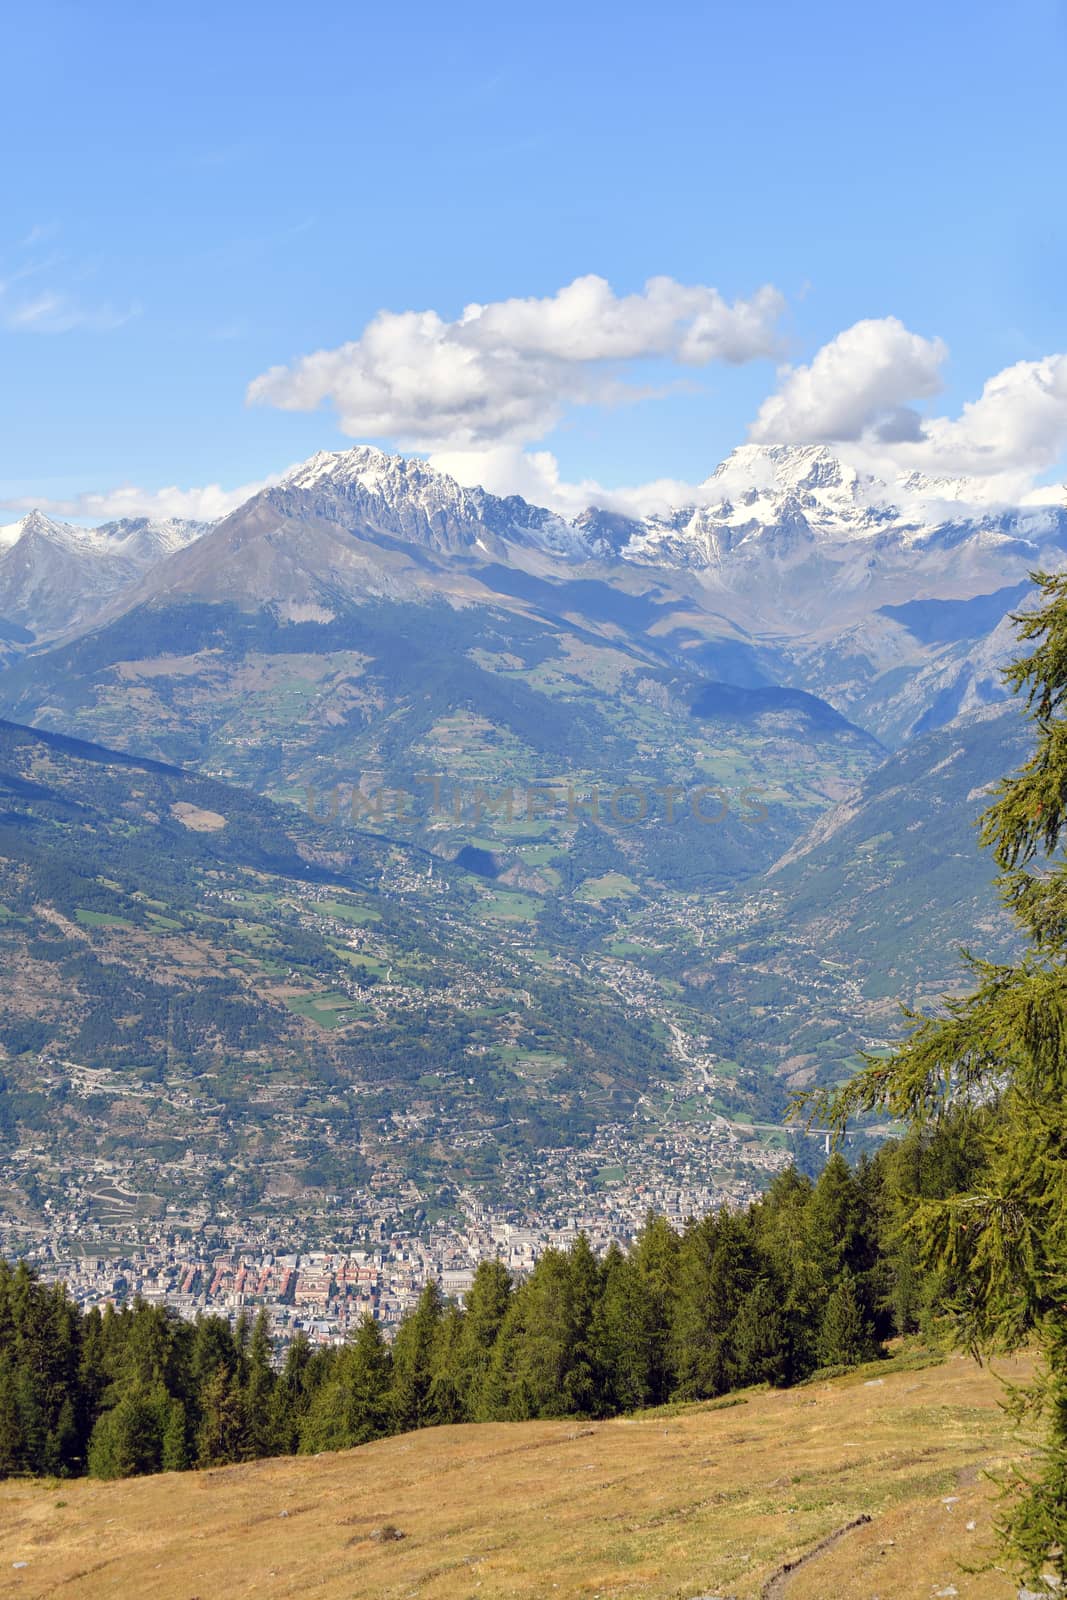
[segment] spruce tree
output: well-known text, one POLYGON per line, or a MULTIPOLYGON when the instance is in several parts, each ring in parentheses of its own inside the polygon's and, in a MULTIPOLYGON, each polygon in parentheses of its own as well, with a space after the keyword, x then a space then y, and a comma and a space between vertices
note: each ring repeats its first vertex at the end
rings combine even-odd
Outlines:
POLYGON ((603 1287, 594 1325, 593 1335, 606 1377, 608 1405, 614 1411, 629 1411, 648 1406, 651 1398, 651 1360, 655 1336, 648 1299, 643 1291, 643 1283, 631 1255, 625 1255, 616 1243, 611 1245, 604 1262, 602 1272, 603 1287))
POLYGON ((244 1458, 247 1451, 247 1421, 244 1404, 244 1396, 237 1375, 229 1373, 221 1363, 208 1379, 200 1395, 200 1419, 197 1431, 197 1465, 206 1467, 236 1462, 244 1458))
POLYGON ((487 1420, 525 1420, 538 1417, 572 1415, 581 1402, 573 1387, 584 1389, 587 1350, 580 1325, 576 1320, 575 1284, 568 1255, 557 1249, 549 1249, 540 1257, 534 1269, 514 1295, 495 1346, 483 1390, 483 1414, 487 1420), (575 1377, 569 1385, 568 1378, 573 1370, 575 1377))
POLYGON ((683 1237, 679 1259, 678 1288, 671 1326, 671 1364, 675 1379, 675 1396, 684 1399, 704 1399, 723 1393, 734 1382, 735 1366, 733 1327, 742 1301, 755 1279, 755 1262, 746 1221, 724 1210, 689 1227, 683 1237))
POLYGON ((18 1388, 13 1363, 5 1361, 0 1366, 0 1479, 25 1469, 26 1463, 25 1442, 21 1422, 18 1388))
POLYGON ((392 1371, 392 1354, 386 1345, 378 1322, 367 1313, 361 1320, 354 1339, 346 1352, 348 1359, 344 1367, 347 1444, 358 1445, 383 1436, 390 1430, 387 1401, 392 1371))
POLYGON ((793 1356, 790 1324, 784 1308, 784 1298, 781 1284, 769 1275, 762 1275, 741 1303, 732 1331, 737 1384, 743 1386, 765 1382, 774 1385, 786 1385, 792 1377, 793 1356))
POLYGON ((271 1455, 274 1448, 272 1402, 276 1380, 272 1364, 273 1349, 266 1309, 258 1312, 248 1345, 244 1390, 244 1404, 248 1433, 248 1453, 255 1458, 271 1455))
POLYGON ((663 1403, 670 1396, 674 1378, 670 1358, 670 1331, 678 1289, 677 1274, 680 1240, 665 1218, 650 1212, 632 1250, 632 1257, 647 1304, 650 1329, 649 1368, 650 1399, 653 1404, 663 1403))
POLYGON ((89 1448, 89 1471, 93 1477, 111 1479, 158 1472, 162 1464, 164 1430, 169 1406, 166 1394, 161 1390, 150 1390, 136 1383, 125 1391, 115 1406, 100 1417, 94 1429, 89 1448))
POLYGON ((422 1291, 414 1311, 405 1318, 398 1330, 393 1350, 393 1368, 389 1404, 395 1431, 407 1431, 429 1425, 435 1420, 432 1402, 432 1391, 438 1338, 443 1312, 442 1298, 436 1281, 431 1280, 422 1291))
POLYGON ((603 1284, 602 1270, 593 1253, 585 1234, 581 1233, 568 1253, 570 1335, 566 1366, 562 1384, 561 1400, 567 1412, 579 1415, 601 1415, 606 1379, 602 1352, 597 1343, 597 1316, 603 1284))
POLYGON ((307 1334, 300 1329, 291 1341, 282 1372, 274 1388, 270 1408, 270 1432, 274 1452, 281 1454, 295 1453, 299 1445, 301 1424, 309 1405, 308 1378, 311 1350, 307 1334))
POLYGON ((873 1330, 864 1311, 852 1274, 846 1270, 828 1300, 819 1333, 817 1351, 820 1364, 824 1366, 855 1365, 872 1358, 877 1351, 873 1330))
POLYGON ((161 1470, 166 1471, 184 1471, 190 1467, 186 1410, 181 1400, 171 1399, 167 1408, 161 1447, 161 1470))
POLYGON ((1008 685, 1024 696, 1035 739, 1034 753, 1021 769, 1003 780, 982 820, 980 842, 994 853, 1003 900, 1016 917, 1026 944, 1017 962, 997 964, 966 954, 975 988, 966 998, 947 1000, 936 1016, 911 1015, 911 1035, 888 1059, 868 1058, 862 1071, 842 1090, 816 1099, 813 1110, 841 1129, 855 1115, 879 1108, 924 1133, 962 1105, 987 1107, 980 1156, 953 1194, 918 1202, 908 1229, 927 1263, 944 1274, 949 1287, 948 1305, 960 1343, 980 1352, 1035 1344, 1041 1365, 1035 1382, 1015 1394, 1020 1416, 1040 1428, 1044 1443, 1036 1467, 1020 1471, 1001 1528, 1006 1553, 1031 1581, 1047 1570, 1067 1581, 1067 863, 1062 852, 1067 815, 1067 575, 1036 574, 1038 607, 1015 618, 1021 639, 1032 647, 1006 670, 1008 685))
POLYGON ((459 1349, 462 1336, 464 1317, 459 1305, 451 1303, 446 1306, 440 1324, 435 1346, 429 1401, 430 1410, 436 1424, 453 1424, 465 1421, 465 1406, 459 1366, 459 1349))
POLYGON ((482 1420, 482 1394, 494 1347, 512 1298, 513 1287, 510 1273, 500 1260, 487 1260, 479 1263, 465 1301, 464 1315, 456 1352, 456 1378, 462 1403, 464 1417, 468 1420, 482 1420))

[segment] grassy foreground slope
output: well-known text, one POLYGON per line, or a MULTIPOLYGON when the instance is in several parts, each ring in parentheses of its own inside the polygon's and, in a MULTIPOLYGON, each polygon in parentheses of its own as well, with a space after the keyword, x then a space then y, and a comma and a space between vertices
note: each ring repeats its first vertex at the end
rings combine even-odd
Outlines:
POLYGON ((833 1381, 592 1424, 561 1421, 440 1428, 382 1441, 351 1452, 106 1484, 89 1481, 0 1485, 0 1596, 88 1600, 135 1595, 141 1600, 211 1600, 214 1596, 319 1597, 323 1600, 463 1600, 543 1596, 695 1600, 713 1596, 799 1600, 909 1600, 945 1592, 969 1600, 1013 1600, 1018 1590, 1003 1573, 966 1574, 989 1547, 994 1496, 981 1471, 1020 1454, 999 1404, 1002 1393, 995 1379, 966 1358, 922 1368, 884 1362, 833 1381), (872 1520, 832 1540, 834 1534, 865 1514, 872 1520), (811 1551, 811 1559, 785 1574, 783 1568, 811 1551))

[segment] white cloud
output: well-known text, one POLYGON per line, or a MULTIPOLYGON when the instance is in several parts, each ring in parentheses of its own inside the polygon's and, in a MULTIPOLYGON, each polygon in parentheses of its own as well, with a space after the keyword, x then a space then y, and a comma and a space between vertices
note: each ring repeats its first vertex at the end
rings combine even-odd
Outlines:
POLYGON ((161 520, 172 518, 195 521, 213 521, 226 515, 260 490, 276 482, 282 474, 278 474, 228 491, 217 484, 184 489, 174 486, 151 491, 129 485, 102 491, 86 491, 65 499, 26 497, 4 501, 5 510, 21 513, 35 509, 59 517, 70 517, 97 522, 125 518, 145 517, 161 520))
POLYGON ((1012 365, 987 380, 978 399, 965 403, 957 417, 923 415, 913 405, 938 391, 948 352, 943 340, 922 338, 894 317, 859 322, 822 347, 808 365, 782 371, 777 391, 764 402, 748 435, 755 442, 796 444, 822 442, 840 446, 847 459, 885 478, 914 470, 935 478, 969 478, 968 492, 980 499, 1039 502, 1059 497, 1062 491, 1034 489, 1034 478, 1054 467, 1067 450, 1067 354, 1057 354, 1012 365))
POLYGON ((51 334, 75 331, 107 332, 122 326, 140 315, 140 307, 133 305, 121 310, 108 305, 85 307, 64 294, 45 290, 32 298, 4 308, 2 312, 3 325, 10 331, 51 334))
POLYGON ((393 439, 412 449, 463 451, 538 440, 556 426, 567 406, 629 402, 651 392, 634 381, 626 364, 654 358, 697 367, 716 361, 736 364, 773 354, 784 298, 771 286, 730 304, 712 287, 682 285, 667 277, 651 278, 641 293, 617 297, 605 279, 589 274, 548 297, 469 305, 452 323, 432 311, 380 312, 354 341, 270 369, 249 384, 248 401, 301 412, 332 402, 343 430, 354 437, 393 439))
POLYGON ((1036 474, 1054 465, 1067 447, 1067 354, 1056 354, 1032 361, 1019 362, 988 379, 978 399, 965 404, 958 419, 935 418, 925 422, 922 439, 912 447, 904 446, 902 456, 927 470, 985 476, 1024 472, 1036 474))
POLYGON ((454 477, 461 485, 482 487, 499 496, 519 494, 530 503, 572 517, 591 506, 635 517, 667 512, 672 507, 697 504, 717 497, 717 492, 705 486, 666 478, 635 486, 608 487, 591 478, 573 482, 562 478, 557 457, 550 451, 525 451, 512 444, 481 450, 434 452, 429 457, 431 466, 454 477))
POLYGON ((910 331, 895 317, 862 320, 845 330, 819 350, 809 365, 783 369, 777 391, 764 402, 749 434, 754 442, 790 444, 857 440, 873 430, 886 440, 915 435, 920 423, 909 402, 935 394, 942 386, 941 369, 949 352, 941 339, 927 339, 910 331))

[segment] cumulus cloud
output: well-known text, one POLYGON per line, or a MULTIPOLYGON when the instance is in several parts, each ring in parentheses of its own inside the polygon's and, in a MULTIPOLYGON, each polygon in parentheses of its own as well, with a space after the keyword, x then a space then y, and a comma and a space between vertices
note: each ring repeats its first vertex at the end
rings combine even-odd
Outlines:
POLYGON ((431 452, 428 459, 433 469, 446 473, 465 486, 483 488, 498 496, 519 495, 532 504, 546 507, 566 515, 574 514, 588 506, 601 488, 593 479, 570 483, 563 480, 556 456, 548 450, 527 451, 516 445, 505 444, 482 449, 431 452))
POLYGON ((784 299, 770 285, 730 304, 712 287, 680 284, 665 276, 650 279, 642 292, 618 297, 604 278, 588 274, 550 296, 468 305, 456 321, 448 321, 434 311, 380 312, 354 341, 270 369, 248 385, 248 401, 303 412, 331 402, 344 431, 354 437, 393 439, 412 449, 464 451, 535 442, 555 427, 568 406, 630 402, 652 391, 634 380, 631 363, 657 359, 695 368, 715 361, 737 364, 774 354, 784 299))
POLYGON ((572 517, 592 506, 637 518, 665 512, 680 505, 693 505, 721 497, 715 487, 672 479, 662 479, 639 485, 609 487, 592 478, 570 481, 563 478, 557 457, 548 450, 526 451, 517 446, 505 445, 482 450, 435 452, 429 456, 430 465, 469 487, 482 487, 497 495, 519 494, 530 503, 572 517))
POLYGON ((942 387, 941 370, 949 352, 942 339, 927 339, 908 330, 897 317, 860 320, 821 348, 809 365, 783 369, 777 391, 764 402, 749 435, 754 442, 790 444, 858 440, 871 430, 888 442, 896 438, 918 437, 921 421, 908 403, 934 394, 942 387))
POLYGON ((175 486, 149 490, 127 485, 104 491, 86 491, 65 499, 24 497, 3 502, 4 509, 20 514, 35 509, 56 517, 71 517, 98 522, 126 518, 146 517, 161 520, 172 518, 194 521, 213 521, 226 515, 260 490, 278 481, 280 474, 227 491, 217 484, 183 489, 175 486))
POLYGON ((796 444, 823 442, 841 446, 847 458, 883 477, 914 471, 938 478, 969 477, 976 495, 991 499, 1041 501, 1044 492, 1033 489, 1033 479, 1054 466, 1067 450, 1067 354, 1015 363, 987 380, 978 398, 964 404, 957 417, 925 415, 914 405, 939 391, 948 350, 942 340, 914 334, 894 317, 858 322, 822 347, 808 365, 783 369, 776 392, 764 402, 748 435, 753 442, 796 444))
POLYGON ((1055 354, 1036 360, 1019 362, 988 379, 978 399, 964 405, 958 419, 935 418, 925 422, 923 436, 912 451, 916 464, 937 471, 985 476, 1019 472, 1039 473, 1054 465, 1067 447, 1067 354, 1055 354))

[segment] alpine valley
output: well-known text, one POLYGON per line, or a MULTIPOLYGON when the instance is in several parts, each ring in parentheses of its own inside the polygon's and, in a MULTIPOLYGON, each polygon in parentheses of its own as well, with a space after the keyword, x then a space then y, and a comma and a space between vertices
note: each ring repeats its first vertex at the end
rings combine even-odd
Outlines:
POLYGON ((573 518, 460 484, 421 461, 362 447, 314 457, 216 523, 125 521, 87 530, 34 513, 0 531, 0 1068, 0 1132, 10 1248, 49 1234, 124 1240, 164 1213, 193 1229, 229 1215, 300 1220, 305 1237, 375 1220, 415 1226, 470 1206, 573 1211, 575 1197, 637 1219, 650 1204, 675 1216, 756 1192, 776 1166, 819 1149, 785 1121, 796 1088, 839 1079, 898 1032, 897 996, 921 1004, 966 980, 947 930, 967 924, 975 951, 997 957, 1013 947, 972 834, 989 785, 1024 755, 1024 722, 999 681, 1034 572, 1067 563, 1067 506, 982 507, 966 482, 873 481, 821 448, 741 446, 704 483, 697 503, 642 520, 594 507, 573 518))

